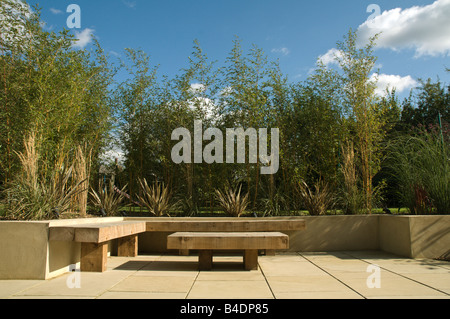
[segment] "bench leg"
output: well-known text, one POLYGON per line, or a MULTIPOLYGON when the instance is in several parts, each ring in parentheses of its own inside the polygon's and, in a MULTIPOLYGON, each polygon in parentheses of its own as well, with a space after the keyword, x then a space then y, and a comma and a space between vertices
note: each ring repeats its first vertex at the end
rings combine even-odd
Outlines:
POLYGON ((179 251, 179 255, 182 256, 189 256, 190 252, 189 249, 180 249, 179 251))
POLYGON ((138 254, 138 235, 132 235, 127 237, 119 238, 118 241, 118 256, 125 257, 136 257, 138 254))
POLYGON ((208 271, 212 270, 212 265, 213 257, 212 250, 200 250, 199 253, 199 270, 204 271, 208 271))
POLYGON ((94 243, 81 243, 81 251, 80 270, 83 272, 102 272, 106 271, 107 267, 107 262, 108 242, 98 244, 94 243))
POLYGON ((258 250, 245 250, 244 255, 244 266, 245 270, 257 270, 258 268, 258 250))

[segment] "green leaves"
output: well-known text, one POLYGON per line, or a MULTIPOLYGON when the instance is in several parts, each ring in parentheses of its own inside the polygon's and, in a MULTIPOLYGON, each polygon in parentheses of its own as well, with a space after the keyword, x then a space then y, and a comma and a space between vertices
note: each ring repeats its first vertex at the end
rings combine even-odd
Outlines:
POLYGON ((219 202, 220 207, 225 211, 225 213, 233 217, 240 217, 244 213, 246 209, 249 204, 249 194, 242 195, 241 192, 242 186, 234 190, 228 187, 223 191, 216 189, 216 196, 219 202))
POLYGON ((150 187, 147 183, 146 179, 142 180, 139 180, 141 188, 143 195, 138 197, 139 201, 148 209, 151 214, 158 217, 165 215, 169 215, 170 211, 178 208, 178 202, 172 203, 172 195, 168 186, 166 186, 162 183, 155 183, 150 187))
POLYGON ((123 202, 125 198, 126 185, 121 189, 116 191, 113 181, 108 181, 110 182, 106 185, 102 182, 99 183, 98 191, 96 192, 92 187, 90 192, 91 198, 91 202, 96 209, 100 212, 106 216, 117 216, 121 208, 127 206, 123 202))

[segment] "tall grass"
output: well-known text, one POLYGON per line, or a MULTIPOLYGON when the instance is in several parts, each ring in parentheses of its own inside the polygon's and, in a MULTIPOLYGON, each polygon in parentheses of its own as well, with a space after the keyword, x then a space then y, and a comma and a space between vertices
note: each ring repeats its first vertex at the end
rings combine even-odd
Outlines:
POLYGON ((31 220, 54 219, 59 217, 70 209, 72 197, 82 190, 78 187, 85 181, 81 180, 70 186, 70 181, 73 175, 74 166, 65 164, 57 165, 48 179, 39 175, 39 154, 38 139, 33 132, 24 141, 24 153, 17 153, 21 166, 21 170, 16 178, 6 190, 7 198, 7 214, 9 218, 23 220, 31 220))
POLYGON ((432 212, 450 214, 450 145, 443 140, 439 135, 426 132, 421 133, 413 136, 404 136, 397 138, 390 148, 389 164, 394 177, 397 181, 399 191, 398 193, 400 201, 404 206, 409 208, 410 212, 416 214, 424 214, 432 212))
POLYGON ((78 184, 77 188, 78 192, 72 199, 72 206, 76 211, 77 209, 82 217, 86 216, 88 200, 88 195, 90 174, 90 170, 92 158, 92 150, 87 151, 85 147, 78 146, 76 150, 75 156, 74 171, 74 184, 78 184))
POLYGON ((342 176, 343 183, 341 183, 338 193, 338 201, 343 210, 347 214, 357 214, 363 211, 364 204, 364 195, 362 191, 359 187, 359 176, 357 170, 357 166, 353 142, 348 141, 341 147, 342 157, 342 165, 340 169, 342 176))
POLYGON ((301 181, 298 185, 298 192, 303 203, 305 207, 312 216, 325 215, 328 209, 331 209, 334 205, 335 198, 328 184, 320 180, 316 182, 313 189, 309 187, 305 181, 301 181))

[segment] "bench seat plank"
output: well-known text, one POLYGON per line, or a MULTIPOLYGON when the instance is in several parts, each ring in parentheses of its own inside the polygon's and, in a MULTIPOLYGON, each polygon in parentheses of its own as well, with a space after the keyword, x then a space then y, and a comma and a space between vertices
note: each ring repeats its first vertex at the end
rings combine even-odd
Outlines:
POLYGON ((159 221, 157 220, 147 221, 147 231, 176 232, 269 232, 288 231, 303 230, 306 228, 304 219, 291 219, 285 220, 281 219, 263 220, 259 220, 255 219, 251 220, 207 220, 203 221, 199 220, 163 220, 159 221))
POLYGON ((211 250, 247 250, 270 249, 276 250, 287 249, 289 248, 289 236, 278 232, 272 232, 228 233, 206 232, 200 232, 196 233, 190 232, 179 232, 168 236, 167 245, 167 249, 211 250))
POLYGON ((102 243, 114 239, 135 235, 146 231, 146 222, 128 221, 122 221, 120 222, 108 223, 86 224, 55 227, 50 227, 49 238, 50 241, 73 241, 83 243, 102 243))

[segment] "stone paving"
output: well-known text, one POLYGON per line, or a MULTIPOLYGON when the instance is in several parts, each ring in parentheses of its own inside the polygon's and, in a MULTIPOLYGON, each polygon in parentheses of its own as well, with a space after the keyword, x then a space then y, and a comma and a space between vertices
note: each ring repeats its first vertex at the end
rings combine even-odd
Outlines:
POLYGON ((112 257, 108 258, 108 270, 103 273, 69 273, 47 281, 31 280, 0 280, 0 298, 20 299, 24 298, 41 299, 87 298, 92 299, 269 299, 330 299, 415 298, 450 299, 450 262, 425 259, 407 259, 379 251, 306 253, 291 253, 259 257, 259 269, 254 271, 242 271, 242 257, 214 256, 214 271, 206 272, 197 270, 197 256, 145 255, 134 258, 112 257))

